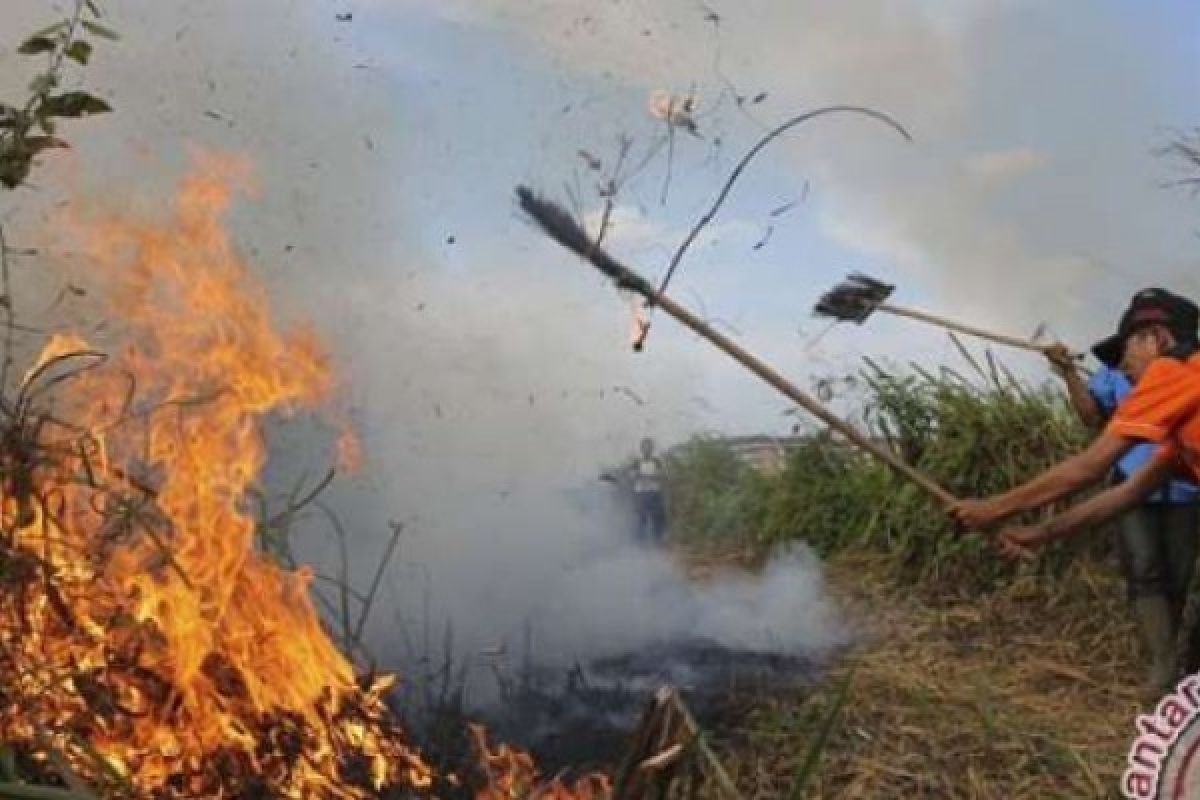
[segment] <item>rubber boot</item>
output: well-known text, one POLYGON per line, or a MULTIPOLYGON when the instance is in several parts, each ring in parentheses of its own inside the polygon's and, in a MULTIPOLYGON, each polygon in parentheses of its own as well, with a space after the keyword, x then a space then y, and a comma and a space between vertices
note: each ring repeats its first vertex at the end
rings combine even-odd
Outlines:
POLYGON ((1148 688, 1159 690, 1171 689, 1176 679, 1175 659, 1175 633, 1169 603, 1164 595, 1152 595, 1137 598, 1134 603, 1134 611, 1138 627, 1151 659, 1151 664, 1147 680, 1148 688))

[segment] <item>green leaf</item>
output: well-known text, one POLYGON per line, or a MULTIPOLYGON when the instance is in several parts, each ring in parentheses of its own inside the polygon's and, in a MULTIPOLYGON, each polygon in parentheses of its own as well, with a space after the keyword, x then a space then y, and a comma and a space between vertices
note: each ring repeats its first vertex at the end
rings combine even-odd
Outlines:
POLYGON ((97 36, 113 41, 118 41, 120 37, 116 32, 98 23, 88 20, 81 20, 80 23, 84 29, 97 36))
POLYGON ((99 113, 106 113, 112 110, 110 105, 102 99, 85 92, 78 91, 47 97, 41 107, 41 111, 44 115, 71 118, 76 118, 99 113))
POLYGON ((42 95, 47 94, 58 85, 58 79, 54 72, 46 72, 36 76, 31 82, 29 88, 30 92, 35 95, 42 95))
POLYGON ((25 55, 34 55, 47 52, 52 52, 57 49, 58 43, 54 40, 45 36, 33 36, 22 43, 18 49, 18 53, 25 55))
POLYGON ((8 189, 13 189, 22 184, 30 172, 31 166, 31 157, 27 155, 19 155, 15 154, 6 155, 0 152, 0 185, 8 189))
POLYGON ((840 684, 832 705, 821 722, 815 736, 810 742, 800 767, 793 777, 793 783, 788 796, 790 800, 802 800, 807 787, 814 776, 822 753, 827 745, 835 724, 848 697, 851 681, 853 677, 853 667, 846 674, 840 684))
POLYGON ((98 18, 98 17, 102 16, 100 10, 92 0, 85 0, 85 6, 92 15, 98 18))
POLYGON ((93 52, 93 47, 89 42, 82 40, 74 40, 65 52, 65 55, 78 63, 82 65, 87 65, 93 52))

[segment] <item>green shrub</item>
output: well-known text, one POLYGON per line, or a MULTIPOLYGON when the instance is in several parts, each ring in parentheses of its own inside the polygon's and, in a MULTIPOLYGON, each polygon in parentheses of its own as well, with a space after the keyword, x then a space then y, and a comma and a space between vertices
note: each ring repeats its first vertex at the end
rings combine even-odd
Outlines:
MULTIPOLYGON (((699 439, 677 450, 672 458, 668 488, 674 535, 711 543, 735 537, 764 551, 801 539, 825 556, 849 547, 865 547, 890 553, 901 576, 966 591, 982 591, 1013 568, 988 552, 982 538, 957 536, 944 512, 920 490, 877 462, 825 432, 806 437, 790 451, 784 470, 776 475, 761 475, 742 463, 719 440, 699 439)), ((1027 386, 990 360, 986 369, 971 361, 978 378, 973 381, 945 367, 936 373, 914 366, 900 373, 868 360, 859 378, 862 427, 959 497, 984 496, 1009 488, 1086 445, 1088 435, 1055 385, 1027 386)), ((1055 549, 1052 557, 1040 560, 1040 569, 1056 571, 1080 548, 1105 550, 1108 537, 1085 537, 1081 543, 1055 549)))
POLYGON ((769 482, 744 463, 717 438, 698 437, 673 451, 668 458, 666 470, 666 494, 672 535, 708 544, 743 539, 752 536, 755 517, 764 502, 763 496, 769 482))

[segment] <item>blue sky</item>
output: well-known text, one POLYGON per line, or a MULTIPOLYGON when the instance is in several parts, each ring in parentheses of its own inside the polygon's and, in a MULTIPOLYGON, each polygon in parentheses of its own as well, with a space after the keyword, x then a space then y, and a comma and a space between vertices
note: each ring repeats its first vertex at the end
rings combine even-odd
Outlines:
MULTIPOLYGON (((821 122, 772 148, 744 177, 719 222, 728 235, 692 253, 676 286, 782 359, 800 347, 795 331, 819 329, 803 313, 819 290, 853 267, 878 272, 902 284, 901 298, 1020 332, 1048 320, 1060 334, 1083 344, 1106 330, 1129 292, 1154 281, 1194 290, 1193 207, 1186 196, 1161 189, 1170 168, 1151 154, 1169 129, 1191 125, 1196 85, 1196 20, 1185 4, 1155 4, 1153 13, 1114 2, 1079 6, 1010 2, 959 4, 854 3, 832 12, 828 4, 758 3, 716 6, 724 20, 717 36, 695 3, 451 3, 434 11, 422 4, 380 4, 381 24, 354 28, 365 52, 399 52, 392 63, 419 114, 422 195, 414 211, 432 221, 429 245, 436 250, 441 228, 457 230, 462 246, 440 254, 447 269, 482 269, 474 243, 543 257, 511 213, 499 213, 494 199, 519 180, 555 192, 580 166, 575 150, 610 154, 616 133, 628 132, 645 144, 659 131, 645 106, 651 90, 699 88, 707 134, 724 138, 720 161, 710 164, 708 144, 682 138, 669 205, 657 204, 661 158, 623 198, 643 228, 628 255, 654 272, 759 128, 731 107, 704 108, 722 88, 712 66, 719 47, 724 70, 746 94, 769 93, 754 113, 763 124, 823 102, 869 102, 893 113, 913 131, 916 143, 904 147, 866 121, 821 122), (808 184, 807 201, 777 223, 769 246, 751 250, 767 224, 767 210, 799 195, 808 184), (819 48, 811 60, 786 46, 794 38, 819 48), (401 28, 416 36, 408 48, 401 28)), ((835 331, 822 341, 851 353, 880 349, 900 356, 938 347, 937 340, 911 327, 883 326, 876 338, 835 331)))

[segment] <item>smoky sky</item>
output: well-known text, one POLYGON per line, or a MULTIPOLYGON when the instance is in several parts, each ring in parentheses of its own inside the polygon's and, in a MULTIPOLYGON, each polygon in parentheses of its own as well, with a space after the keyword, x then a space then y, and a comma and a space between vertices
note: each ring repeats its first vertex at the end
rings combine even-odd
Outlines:
MULTIPOLYGON (((130 0, 104 6, 121 43, 99 43, 85 82, 111 101, 116 113, 65 127, 74 149, 46 161, 29 188, 0 197, 0 219, 17 243, 54 241, 53 213, 82 195, 137 214, 165 203, 195 148, 244 154, 254 163, 255 184, 229 213, 234 240, 284 321, 313 320, 336 356, 340 398, 362 433, 367 459, 362 476, 338 487, 330 500, 354 532, 355 575, 371 574, 390 518, 408 525, 399 566, 372 636, 390 654, 420 602, 421 573, 435 576, 440 616, 454 616, 466 647, 481 647, 549 608, 573 611, 582 640, 621 639, 607 624, 633 615, 617 598, 669 597, 671 626, 717 628, 718 604, 690 592, 663 560, 617 545, 602 502, 582 512, 572 497, 591 496, 599 469, 625 458, 644 434, 669 443, 701 431, 785 433, 793 423, 784 402, 690 335, 658 319, 647 354, 628 351, 628 306, 598 279, 543 240, 513 209, 512 186, 528 182, 562 199, 573 184, 591 216, 601 204, 578 150, 611 160, 618 136, 630 135, 641 149, 662 133, 647 104, 653 91, 693 93, 699 100, 700 138, 680 137, 666 203, 664 161, 657 159, 618 195, 612 247, 655 274, 740 155, 771 125, 799 111, 831 103, 861 103, 890 113, 913 134, 911 144, 861 119, 835 119, 787 136, 756 162, 683 268, 676 292, 800 381, 851 368, 859 352, 930 361, 947 356, 941 337, 895 322, 827 331, 805 311, 822 289, 850 268, 872 270, 900 284, 904 298, 1022 334, 1042 322, 1081 347, 1107 331, 1129 292, 1153 283, 1195 292, 1194 203, 1163 187, 1172 169, 1152 152, 1172 131, 1194 122, 1196 23, 1182 3, 1147 9, 1024 2, 690 2, 501 2, 497 0, 171 3, 130 0), (796 201, 766 247, 756 250, 775 208, 796 201)), ((0 39, 0 97, 14 97, 28 77, 12 51, 20 35, 56 18, 56 3, 7 2, 0 39)), ((66 256, 51 275, 22 264, 18 287, 30 304, 48 300, 62 278, 86 280, 86 264, 66 256)), ((279 431, 273 480, 294 480, 319 434, 279 431)), ((813 594, 793 639, 829 643, 833 616, 813 594)), ((818 568, 801 560, 797 582, 818 588, 818 568)), ((320 530, 305 532, 312 553, 327 558, 320 530)), ((1040 374, 1037 360, 1011 356, 1025 373, 1040 374)))

